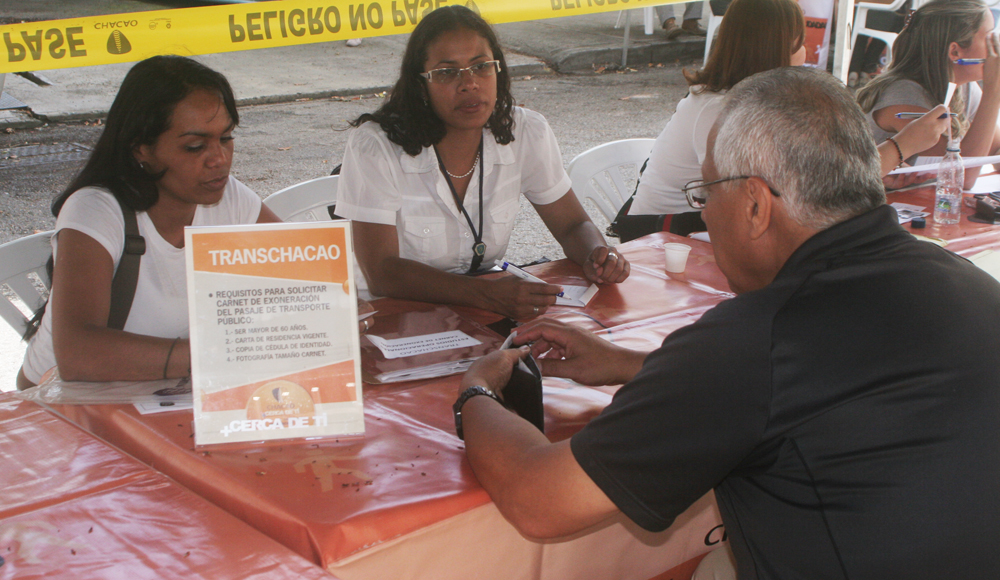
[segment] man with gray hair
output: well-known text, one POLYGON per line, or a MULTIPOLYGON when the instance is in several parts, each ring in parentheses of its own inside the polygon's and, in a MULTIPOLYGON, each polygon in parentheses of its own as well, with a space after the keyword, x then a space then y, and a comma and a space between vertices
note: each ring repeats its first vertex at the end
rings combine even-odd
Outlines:
POLYGON ((910 235, 898 225, 895 211, 884 203, 877 153, 864 117, 842 85, 823 72, 787 67, 752 76, 731 89, 725 110, 710 135, 702 180, 686 188, 692 205, 703 208, 717 262, 738 296, 711 309, 697 322, 668 336, 659 349, 647 354, 618 347, 581 330, 544 319, 519 328, 515 343, 530 344, 545 373, 593 385, 625 383, 608 407, 572 439, 554 443, 497 402, 514 364, 530 347, 494 353, 478 361, 463 378, 459 405, 468 457, 479 480, 511 523, 530 537, 557 537, 581 531, 620 511, 647 530, 663 530, 696 499, 714 488, 741 579, 893 578, 922 579, 995 577, 1000 567, 1000 456, 1000 367, 992 358, 1000 349, 1000 284, 964 259, 910 235))

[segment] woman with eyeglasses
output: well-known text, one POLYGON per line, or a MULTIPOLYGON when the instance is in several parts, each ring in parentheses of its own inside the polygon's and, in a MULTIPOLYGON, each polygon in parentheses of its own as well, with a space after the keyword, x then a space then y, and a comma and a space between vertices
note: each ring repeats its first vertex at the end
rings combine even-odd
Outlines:
POLYGON ((610 248, 573 193, 554 134, 541 114, 514 106, 506 63, 493 29, 473 11, 461 6, 447 6, 431 12, 416 26, 406 47, 399 78, 386 102, 376 112, 359 116, 348 139, 338 191, 337 214, 353 220, 355 250, 360 269, 359 290, 372 295, 478 307, 520 319, 536 317, 555 302, 560 286, 528 281, 508 275, 495 279, 466 276, 489 269, 505 255, 522 194, 529 200, 570 259, 581 265, 587 278, 595 282, 622 282, 630 272, 627 260, 610 248))
POLYGON ((721 111, 726 92, 741 80, 754 74, 784 66, 801 66, 805 61, 804 33, 805 27, 803 12, 795 0, 735 0, 728 8, 708 60, 702 69, 695 71, 684 70, 684 76, 690 87, 688 95, 678 103, 676 111, 654 143, 646 168, 642 175, 627 216, 618 222, 623 241, 661 229, 684 235, 694 231, 706 230, 699 211, 694 211, 682 189, 687 183, 701 178, 701 165, 705 158, 708 134, 721 111), (651 216, 663 217, 662 221, 651 216))

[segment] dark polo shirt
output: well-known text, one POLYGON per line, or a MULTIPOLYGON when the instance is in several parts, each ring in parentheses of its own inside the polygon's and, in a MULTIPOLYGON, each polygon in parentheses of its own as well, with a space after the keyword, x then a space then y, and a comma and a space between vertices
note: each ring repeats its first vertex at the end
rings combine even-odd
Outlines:
POLYGON ((663 530, 690 504, 714 487, 742 579, 923 579, 1000 577, 1000 320, 1000 284, 966 260, 932 244, 916 240, 897 224, 894 209, 884 206, 815 235, 792 255, 771 285, 720 304, 694 324, 673 333, 646 360, 641 372, 618 392, 606 410, 572 439, 572 450, 580 465, 626 515, 648 530, 663 530))

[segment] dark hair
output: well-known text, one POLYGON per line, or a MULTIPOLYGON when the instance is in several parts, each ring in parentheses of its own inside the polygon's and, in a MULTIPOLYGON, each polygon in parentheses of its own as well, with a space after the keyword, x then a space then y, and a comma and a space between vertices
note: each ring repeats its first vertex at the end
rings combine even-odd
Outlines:
MULTIPOLYGON (((901 79, 918 83, 934 101, 943 103, 947 92, 948 83, 952 80, 951 62, 948 55, 949 46, 953 42, 964 48, 968 48, 982 24, 988 10, 984 3, 977 0, 935 0, 925 4, 912 14, 893 44, 892 61, 887 70, 858 92, 857 99, 863 111, 870 112, 890 85, 901 79)), ((969 121, 966 117, 966 104, 962 91, 957 91, 949 104, 950 110, 958 115, 952 119, 952 130, 954 135, 961 136, 968 130, 969 121)))
POLYGON ((424 17, 411 34, 404 53, 399 77, 388 98, 374 113, 365 113, 349 124, 356 127, 370 120, 378 123, 390 141, 400 146, 411 156, 416 156, 422 149, 437 144, 446 134, 445 125, 434 112, 429 102, 424 78, 419 75, 424 72, 428 46, 443 33, 461 29, 471 30, 489 42, 494 59, 500 61, 500 70, 497 75, 497 102, 487 124, 497 143, 508 144, 513 141, 513 98, 510 91, 510 79, 505 59, 497 37, 490 25, 477 14, 464 6, 455 5, 438 8, 424 17))
POLYGON ((218 93, 234 125, 238 124, 239 118, 232 89, 223 75, 191 59, 179 56, 154 56, 133 66, 124 79, 107 116, 104 130, 84 167, 72 182, 52 203, 52 213, 57 216, 66 200, 77 190, 90 186, 99 186, 107 189, 124 205, 136 211, 146 211, 158 201, 156 182, 162 175, 152 175, 141 168, 133 155, 135 146, 153 144, 168 128, 176 105, 194 91, 200 89, 218 93))
POLYGON ((698 71, 683 71, 689 85, 703 85, 705 90, 716 92, 728 90, 745 78, 757 73, 790 65, 790 55, 803 46, 805 26, 803 11, 795 0, 736 0, 728 7, 706 65, 698 71))

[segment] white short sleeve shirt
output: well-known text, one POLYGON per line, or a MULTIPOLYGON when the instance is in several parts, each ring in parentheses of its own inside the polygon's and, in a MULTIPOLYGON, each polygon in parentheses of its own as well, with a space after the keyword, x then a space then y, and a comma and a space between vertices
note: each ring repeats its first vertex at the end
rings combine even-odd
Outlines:
MULTIPOLYGON (((475 237, 453 196, 432 148, 424 148, 415 158, 389 140, 377 123, 369 122, 351 131, 345 151, 342 172, 338 185, 337 214, 351 220, 396 226, 400 257, 420 262, 447 272, 466 273, 471 265, 475 237)), ((553 132, 543 117, 536 112, 514 107, 514 141, 507 145, 499 145, 487 128, 483 133, 483 160, 474 171, 463 204, 475 228, 479 228, 479 179, 483 171, 483 241, 487 246, 483 265, 488 266, 505 254, 522 193, 533 204, 544 205, 557 201, 571 189, 571 180, 563 167, 561 154, 553 132)), ((357 286, 364 297, 367 286, 359 269, 357 286)))
MULTIPOLYGON (((146 251, 140 260, 140 270, 132 306, 124 330, 136 334, 165 338, 187 338, 189 334, 185 260, 184 249, 175 247, 161 237, 145 211, 136 213, 140 235, 145 239, 146 251)), ((124 247, 124 220, 119 204, 111 193, 102 188, 86 187, 73 193, 63 205, 56 222, 55 235, 50 239, 54 257, 57 253, 59 232, 68 228, 82 232, 100 243, 113 258, 116 270, 124 247)), ((198 226, 254 223, 260 215, 261 198, 231 175, 220 202, 214 205, 197 207, 192 225, 198 226)), ((56 364, 52 343, 51 301, 39 329, 29 344, 23 364, 25 376, 36 384, 45 372, 56 364)))
POLYGON ((629 215, 652 215, 684 213, 694 211, 687 202, 686 197, 681 188, 689 182, 701 178, 701 166, 706 155, 708 134, 721 112, 725 93, 705 91, 699 94, 692 91, 678 103, 676 111, 654 143, 646 169, 641 177, 635 197, 629 211, 629 215))

